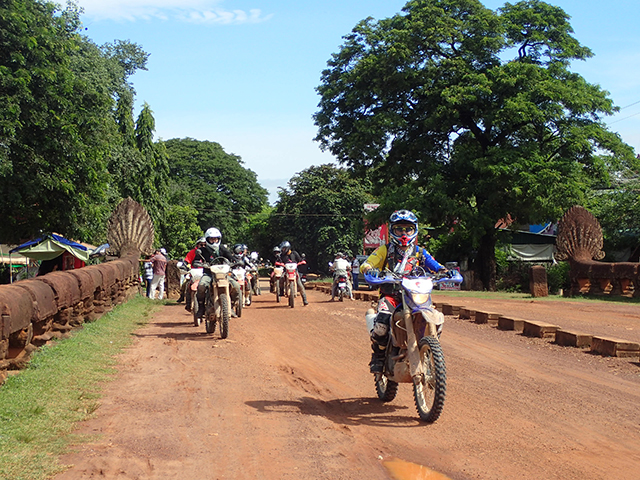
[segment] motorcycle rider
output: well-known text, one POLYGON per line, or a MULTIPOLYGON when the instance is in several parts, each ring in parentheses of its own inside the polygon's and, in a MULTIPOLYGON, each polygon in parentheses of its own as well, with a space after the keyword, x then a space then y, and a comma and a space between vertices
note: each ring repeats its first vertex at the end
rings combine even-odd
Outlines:
MULTIPOLYGON (((287 263, 306 264, 306 261, 294 250, 292 250, 290 242, 285 240, 280 245, 280 257, 279 261, 276 261, 276 265, 284 266, 287 263)), ((298 271, 296 269, 297 286, 302 297, 304 306, 308 305, 305 288, 298 271)))
MULTIPOLYGON (((192 302, 190 284, 190 280, 188 281, 184 281, 181 286, 180 297, 178 300, 179 304, 182 300, 186 300, 185 309, 189 312, 191 312, 191 304, 192 302)), ((203 246, 207 242, 203 235, 196 243, 194 248, 188 252, 183 261, 183 266, 188 270, 190 269, 195 257, 197 249, 203 246)))
MULTIPOLYGON (((417 245, 416 241, 418 233, 418 219, 413 212, 403 209, 392 213, 389 219, 389 234, 391 242, 376 249, 360 267, 360 271, 363 275, 372 270, 380 272, 386 269, 393 270, 399 267, 406 255, 417 260, 418 264, 430 272, 435 273, 447 270, 428 253, 426 249, 417 245)), ((374 322, 374 326, 370 333, 371 345, 373 351, 371 361, 369 365, 371 373, 383 372, 385 351, 389 338, 390 321, 395 310, 401 303, 401 292, 397 285, 383 285, 380 289, 380 295, 377 312, 374 322)))
MULTIPOLYGON (((234 256, 225 246, 221 244, 221 234, 218 229, 213 227, 206 230, 204 235, 205 239, 205 245, 197 249, 193 264, 196 267, 204 267, 205 269, 202 277, 199 283, 197 291, 198 308, 197 317, 203 317, 205 312, 205 299, 206 289, 209 288, 212 282, 212 275, 208 267, 216 258, 221 257, 226 258, 232 265, 235 261, 234 256)), ((240 285, 229 275, 230 291, 230 295, 233 301, 241 294, 240 285)))
POLYGON ((333 273, 333 281, 331 289, 331 297, 330 301, 334 301, 337 290, 339 277, 343 275, 346 279, 347 287, 350 299, 353 300, 352 285, 349 276, 351 266, 350 263, 341 252, 336 253, 334 262, 330 265, 330 269, 333 273))

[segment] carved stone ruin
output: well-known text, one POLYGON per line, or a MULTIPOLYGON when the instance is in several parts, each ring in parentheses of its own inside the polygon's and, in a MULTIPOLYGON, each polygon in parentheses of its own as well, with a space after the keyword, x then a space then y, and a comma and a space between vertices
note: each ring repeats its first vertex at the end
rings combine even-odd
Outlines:
POLYGON ((583 294, 634 297, 640 295, 638 287, 640 283, 639 268, 640 264, 636 262, 621 262, 613 263, 597 261, 604 258, 602 229, 597 219, 582 206, 574 206, 565 213, 558 225, 558 234, 556 242, 558 260, 567 260, 570 265, 570 277, 571 281, 570 294, 575 295, 583 294))

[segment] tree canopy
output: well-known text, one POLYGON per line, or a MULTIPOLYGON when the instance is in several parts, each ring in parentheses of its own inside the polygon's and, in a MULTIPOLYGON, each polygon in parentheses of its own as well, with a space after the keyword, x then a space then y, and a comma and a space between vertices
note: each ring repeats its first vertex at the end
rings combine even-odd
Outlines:
MULTIPOLYGON (((17 242, 46 231, 55 231, 64 235, 96 241, 103 237, 107 217, 120 199, 141 189, 131 184, 147 178, 136 175, 145 170, 144 163, 153 162, 149 170, 156 176, 163 172, 156 153, 145 158, 142 150, 134 150, 132 108, 134 91, 128 79, 136 70, 145 68, 148 55, 137 45, 128 41, 117 41, 100 47, 81 34, 78 8, 70 2, 64 10, 52 2, 29 0, 7 0, 0 5, 0 202, 3 206, 3 221, 0 225, 0 239, 5 242, 17 242)), ((163 196, 154 194, 161 182, 155 182, 153 188, 136 195, 149 201, 163 196)))
POLYGON ((371 200, 369 182, 356 178, 343 168, 339 168, 332 165, 322 165, 308 168, 291 178, 287 187, 279 192, 279 199, 272 215, 271 228, 281 236, 277 243, 287 239, 299 253, 306 253, 310 268, 321 271, 328 271, 328 262, 333 260, 336 252, 348 252, 353 255, 361 252, 364 230, 363 205, 371 200))
POLYGON ((267 191, 258 183, 256 173, 244 167, 240 157, 228 153, 217 143, 186 138, 169 140, 161 142, 166 151, 169 165, 170 191, 169 203, 175 205, 192 206, 198 211, 197 220, 198 224, 203 231, 210 227, 219 228, 223 235, 223 242, 231 244, 242 241, 241 234, 250 215, 260 212, 267 203, 267 191))
POLYGON ((496 222, 509 215, 520 223, 534 223, 558 218, 567 207, 583 201, 586 190, 609 182, 611 174, 621 175, 638 165, 631 148, 605 126, 603 117, 617 111, 608 93, 570 70, 571 61, 587 59, 593 54, 573 37, 568 15, 562 9, 537 0, 520 1, 492 12, 476 0, 410 0, 398 15, 378 21, 369 18, 360 22, 329 61, 318 88, 321 99, 314 118, 318 129, 317 141, 353 170, 372 174, 377 193, 387 192, 385 196, 397 209, 407 202, 419 205, 422 222, 465 228, 479 252, 476 265, 485 289, 495 289, 495 262, 496 222))

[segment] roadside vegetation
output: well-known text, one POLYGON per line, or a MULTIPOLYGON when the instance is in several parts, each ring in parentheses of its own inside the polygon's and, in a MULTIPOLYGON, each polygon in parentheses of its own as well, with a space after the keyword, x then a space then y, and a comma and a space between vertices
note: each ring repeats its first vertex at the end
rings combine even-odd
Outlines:
POLYGON ((98 407, 102 384, 115 376, 116 355, 133 342, 132 333, 145 324, 153 311, 161 304, 142 297, 137 296, 129 302, 116 308, 93 323, 87 324, 69 338, 44 347, 35 352, 27 368, 8 379, 0 388, 0 478, 18 480, 33 480, 50 478, 54 474, 64 470, 64 466, 59 464, 58 456, 64 453, 70 444, 80 442, 82 438, 71 433, 75 424, 91 416, 98 407))

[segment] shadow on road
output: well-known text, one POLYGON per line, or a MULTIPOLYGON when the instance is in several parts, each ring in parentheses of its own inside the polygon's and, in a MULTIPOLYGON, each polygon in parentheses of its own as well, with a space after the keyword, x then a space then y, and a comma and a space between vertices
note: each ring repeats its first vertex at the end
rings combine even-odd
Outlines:
POLYGON ((408 416, 400 416, 395 413, 409 408, 405 406, 384 403, 375 398, 354 398, 325 401, 309 397, 302 397, 296 401, 249 401, 244 403, 262 413, 268 414, 279 413, 299 413, 306 415, 321 416, 337 424, 350 426, 362 425, 390 427, 424 427, 425 424, 419 421, 414 411, 408 416))

